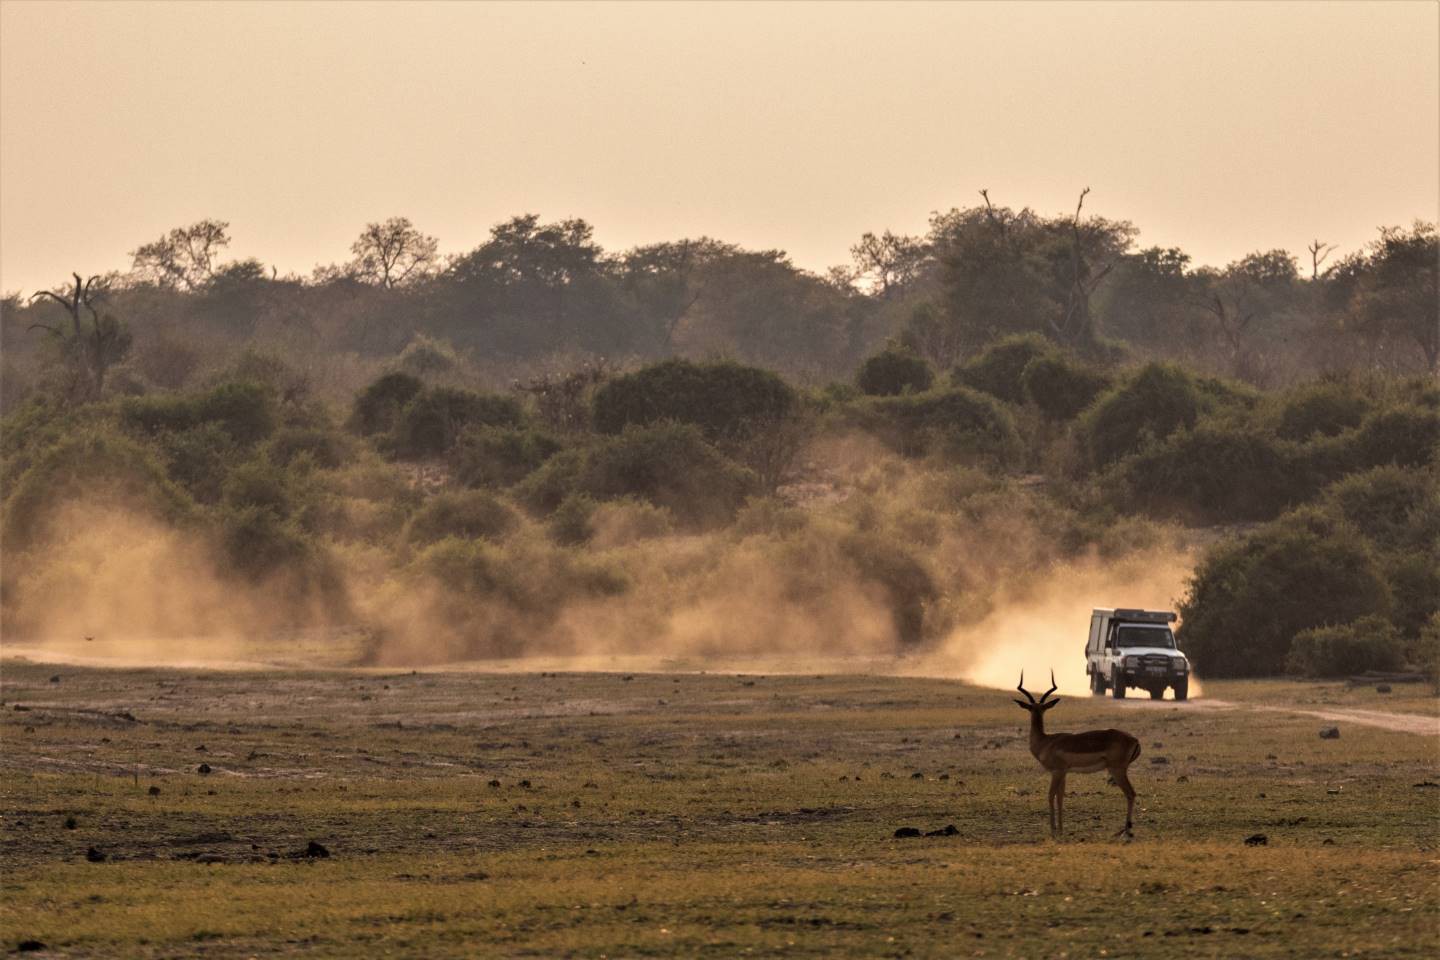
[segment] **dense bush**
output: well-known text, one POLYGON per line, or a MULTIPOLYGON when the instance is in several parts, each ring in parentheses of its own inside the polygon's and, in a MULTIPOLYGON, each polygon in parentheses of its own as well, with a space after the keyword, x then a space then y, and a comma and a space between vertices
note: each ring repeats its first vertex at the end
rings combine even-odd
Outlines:
POLYGON ((587 495, 578 493, 567 496, 560 504, 548 520, 548 530, 552 539, 563 545, 576 545, 586 543, 591 539, 593 533, 591 522, 597 507, 597 502, 587 495))
POLYGON ((1318 436, 1332 436, 1359 425, 1372 406, 1370 398, 1348 382, 1320 381, 1302 385, 1288 391, 1279 399, 1276 428, 1278 435, 1287 439, 1302 441, 1318 436))
POLYGON ((1004 338, 993 343, 954 370, 952 376, 955 383, 983 392, 1012 404, 1025 403, 1026 393, 1022 380, 1024 370, 1033 360, 1055 354, 1056 349, 1052 343, 1037 334, 1023 334, 1004 338))
POLYGON ((1125 381, 1105 393, 1081 418, 1081 432, 1090 459, 1096 466, 1105 466, 1179 430, 1193 427, 1201 410, 1202 400, 1198 385, 1188 373, 1173 365, 1153 363, 1144 367, 1125 381))
POLYGON ((933 452, 992 459, 1001 464, 1016 463, 1021 453, 1019 435, 1011 415, 992 397, 961 387, 897 397, 876 398, 868 402, 866 425, 906 456, 918 456, 933 452))
POLYGON ((3 505, 3 538, 5 550, 22 549, 30 543, 56 509, 70 502, 95 506, 117 505, 145 511, 176 525, 191 520, 196 514, 193 500, 167 477, 165 469, 151 450, 114 430, 96 426, 83 429, 62 438, 39 453, 17 481, 3 505))
POLYGON ((1440 544, 1440 477, 1432 470, 1384 466, 1348 476, 1325 488, 1319 501, 1328 510, 1337 514, 1385 550, 1399 550, 1440 544))
POLYGON ((529 504, 547 513, 556 510, 567 496, 578 493, 603 501, 634 496, 670 510, 678 522, 687 527, 708 527, 728 522, 758 484, 753 473, 729 460, 707 442, 696 427, 668 422, 651 427, 629 427, 619 436, 603 438, 585 450, 565 451, 550 458, 519 486, 520 494, 529 504))
POLYGON ((1110 379, 1103 374, 1070 360, 1057 351, 1036 356, 1027 363, 1021 374, 1021 386, 1025 397, 1038 408, 1047 419, 1055 421, 1071 421, 1092 404, 1099 395, 1111 385, 1110 379))
POLYGON ((912 351, 895 347, 888 348, 866 359, 860 367, 856 377, 856 384, 862 393, 873 396, 890 396, 908 393, 919 393, 928 390, 932 384, 933 374, 928 364, 912 351))
POLYGON ((1364 616, 1389 614, 1391 593, 1370 544, 1352 527, 1309 507, 1283 516, 1242 539, 1212 548, 1199 563, 1181 606, 1181 640, 1203 676, 1268 676, 1282 671, 1292 638, 1300 631, 1329 624, 1350 622, 1364 616))
POLYGON ((423 382, 411 374, 395 372, 383 375, 364 389, 354 401, 350 421, 351 428, 363 436, 371 436, 390 432, 395 426, 404 407, 425 388, 423 382))
POLYGON ((1404 663, 1404 648, 1395 627, 1383 617, 1367 616, 1347 624, 1310 628, 1299 632, 1293 639, 1286 661, 1286 669, 1292 673, 1315 678, 1333 678, 1356 674, 1371 670, 1388 671, 1399 669, 1404 663))
POLYGON ((239 459, 241 448, 219 424, 212 422, 160 436, 156 441, 166 465, 167 475, 200 503, 211 504, 219 501, 226 476, 231 465, 239 459))
POLYGON ((473 426, 493 426, 516 427, 521 423, 522 412, 518 401, 511 397, 444 387, 428 388, 416 396, 402 409, 394 429, 394 452, 402 458, 413 459, 442 456, 451 449, 464 429, 473 426))
POLYGON ((411 544, 423 545, 436 542, 447 537, 500 539, 516 528, 518 521, 512 510, 486 492, 477 489, 451 492, 442 492, 428 499, 412 517, 406 527, 405 538, 411 544))
POLYGON ((352 439, 325 427, 307 427, 295 426, 280 428, 267 443, 265 451, 270 460, 282 466, 289 466, 299 458, 306 457, 316 466, 326 469, 336 469, 353 458, 352 439))
POLYGON ((450 373, 460 365, 460 359, 450 342, 441 339, 437 339, 421 334, 416 334, 399 354, 396 363, 400 370, 419 376, 434 376, 450 373))
POLYGON ((1290 475, 1292 456, 1285 444, 1257 428, 1203 421, 1192 430, 1182 430, 1121 460, 1113 467, 1109 479, 1110 501, 1120 509, 1140 509, 1153 516, 1177 518, 1197 523, 1221 523, 1272 519, 1296 500, 1297 491, 1290 475))
POLYGON ((243 445, 254 444, 268 437, 276 428, 279 421, 274 392, 266 386, 253 382, 230 381, 219 384, 202 394, 160 394, 124 399, 120 407, 120 420, 128 430, 148 436, 191 429, 207 423, 216 423, 236 442, 243 445))
POLYGON ((469 426, 462 431, 450 453, 450 460, 455 480, 465 486, 508 487, 520 481, 562 448, 561 442, 545 432, 531 428, 519 427, 469 426))
POLYGON ((614 435, 631 425, 648 426, 665 420, 696 425, 710 441, 738 436, 751 430, 754 425, 779 421, 791 411, 797 400, 795 391, 773 372, 726 361, 705 363, 676 359, 649 366, 633 373, 610 380, 597 390, 594 397, 594 419, 596 430, 614 435))

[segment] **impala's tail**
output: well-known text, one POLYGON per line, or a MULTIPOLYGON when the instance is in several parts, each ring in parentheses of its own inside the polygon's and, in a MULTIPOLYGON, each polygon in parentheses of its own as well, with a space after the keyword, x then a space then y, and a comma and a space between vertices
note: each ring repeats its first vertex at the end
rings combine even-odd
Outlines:
POLYGON ((1136 739, 1130 756, 1127 762, 1132 764, 1141 755, 1141 746, 1139 740, 1136 739))

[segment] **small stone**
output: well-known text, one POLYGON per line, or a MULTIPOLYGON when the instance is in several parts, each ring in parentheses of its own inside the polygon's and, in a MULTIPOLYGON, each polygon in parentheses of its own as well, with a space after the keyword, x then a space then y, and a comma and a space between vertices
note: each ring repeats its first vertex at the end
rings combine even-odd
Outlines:
POLYGON ((197 768, 197 772, 203 775, 207 775, 211 773, 212 769, 208 763, 201 763, 197 768))
POLYGON ((16 947, 16 952, 34 952, 48 949, 47 945, 43 942, 33 939, 27 939, 19 942, 16 947))
POLYGON ((893 835, 895 839, 919 837, 923 834, 918 828, 912 827, 902 827, 895 830, 893 835))
POLYGON ((49 678, 49 682, 53 684, 59 684, 61 679, 59 675, 54 675, 49 678))
POLYGON ((1392 692, 1391 686, 1387 684, 1380 684, 1375 687, 1377 693, 1384 694, 1388 694, 1392 692))
POLYGON ((1169 765, 1168 757, 1160 756, 1150 758, 1150 763, 1153 765, 1169 765))
POLYGON ((153 797, 161 795, 161 788, 157 786, 153 785, 148 788, 148 792, 149 796, 153 797))
POLYGON ((76 818, 70 815, 64 822, 64 829, 73 830, 77 828, 78 824, 76 818))
POLYGON ((327 858, 331 856, 330 852, 326 847, 314 840, 310 840, 304 852, 304 856, 310 858, 327 858))
POLYGON ((924 776, 923 772, 917 771, 911 774, 911 779, 916 779, 923 780, 924 776))
POLYGON ((1248 846, 1259 846, 1268 845, 1268 839, 1267 835, 1257 833, 1245 838, 1244 843, 1248 846))
POLYGON ((488 782, 488 786, 493 789, 497 789, 501 786, 501 782, 497 779, 493 779, 488 782))
POLYGON ((106 854, 92 846, 87 849, 86 856, 87 861, 93 863, 98 863, 105 862, 107 858, 106 854))
POLYGON ((1319 732, 1320 739, 1340 739, 1340 731, 1338 727, 1333 727, 1322 728, 1319 732))

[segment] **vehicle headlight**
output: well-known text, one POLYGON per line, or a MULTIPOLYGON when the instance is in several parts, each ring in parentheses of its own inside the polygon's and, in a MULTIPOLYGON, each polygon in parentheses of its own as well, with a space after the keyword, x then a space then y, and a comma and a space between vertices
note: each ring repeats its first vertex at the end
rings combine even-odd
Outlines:
POLYGON ((1174 671, 1183 673, 1188 671, 1188 662, 1182 658, 1176 658, 1173 662, 1174 671))
POLYGON ((1140 662, 1140 658, 1136 656, 1128 656, 1124 658, 1124 664, 1126 668, 1137 668, 1140 662))

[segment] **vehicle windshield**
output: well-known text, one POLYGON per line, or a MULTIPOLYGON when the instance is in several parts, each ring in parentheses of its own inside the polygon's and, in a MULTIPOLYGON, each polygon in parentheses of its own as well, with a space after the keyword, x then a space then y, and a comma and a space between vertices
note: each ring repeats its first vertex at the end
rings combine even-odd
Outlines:
POLYGON ((1121 648, 1140 647, 1175 649, 1174 637, 1169 627, 1161 625, 1121 625, 1116 628, 1116 646, 1121 648))

